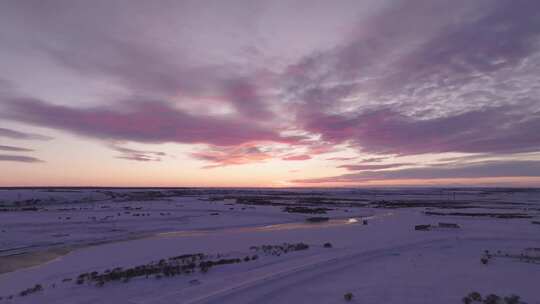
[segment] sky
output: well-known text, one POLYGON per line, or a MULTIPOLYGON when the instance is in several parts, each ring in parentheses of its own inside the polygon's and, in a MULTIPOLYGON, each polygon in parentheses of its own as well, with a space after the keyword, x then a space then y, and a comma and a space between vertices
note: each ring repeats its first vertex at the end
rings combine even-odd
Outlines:
POLYGON ((7 0, 0 3, 0 186, 163 186, 242 187, 463 186, 540 186, 540 1, 534 0, 392 0, 298 0, 294 1, 214 0, 173 1, 111 0, 79 1, 65 0, 7 0))

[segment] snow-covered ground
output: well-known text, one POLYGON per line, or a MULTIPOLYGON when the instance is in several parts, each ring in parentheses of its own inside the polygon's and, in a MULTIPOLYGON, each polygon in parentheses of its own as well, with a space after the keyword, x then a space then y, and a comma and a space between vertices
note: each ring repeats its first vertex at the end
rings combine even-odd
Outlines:
POLYGON ((463 303, 462 298, 475 290, 483 296, 494 293, 502 298, 516 293, 526 303, 540 303, 540 190, 533 189, 180 189, 3 189, 0 195, 0 303, 346 303, 345 294, 352 293, 351 303, 463 303), (100 283, 99 275, 118 267, 125 269, 142 265, 163 265, 178 255, 203 253, 205 261, 237 258, 241 261, 203 269, 197 260, 191 269, 173 277, 157 273, 100 283), (274 248, 285 248, 284 244, 307 244, 310 248, 285 252, 274 248), (98 272, 93 278, 77 284, 79 274, 98 272), (457 224, 460 228, 440 227, 440 222, 457 224), (415 230, 415 225, 432 225, 425 230, 415 230), (323 218, 321 222, 305 221, 313 217, 323 218), (271 250, 263 251, 261 245, 272 245, 271 250))

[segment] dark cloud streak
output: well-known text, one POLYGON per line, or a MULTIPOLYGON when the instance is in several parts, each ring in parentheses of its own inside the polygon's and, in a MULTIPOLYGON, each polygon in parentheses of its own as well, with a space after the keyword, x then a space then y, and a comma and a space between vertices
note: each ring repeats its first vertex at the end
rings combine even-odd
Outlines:
POLYGON ((0 128, 0 137, 11 138, 9 139, 26 140, 50 140, 53 138, 51 137, 38 134, 28 133, 17 131, 5 128, 0 128))
POLYGON ((148 162, 155 161, 162 161, 162 157, 166 156, 167 154, 163 152, 153 151, 149 151, 133 149, 122 147, 113 144, 112 149, 122 154, 115 158, 136 161, 148 162))
POLYGON ((393 164, 373 164, 375 165, 369 164, 353 164, 341 165, 337 167, 340 168, 344 168, 350 171, 355 171, 374 170, 391 169, 406 166, 416 165, 413 163, 395 163, 393 164))
POLYGON ((365 171, 360 173, 346 174, 332 177, 298 180, 292 181, 296 183, 333 183, 337 182, 344 183, 360 183, 375 180, 393 180, 416 179, 428 179, 473 178, 500 177, 540 177, 540 161, 534 161, 500 161, 480 162, 457 166, 436 166, 386 171, 365 171))
POLYGON ((31 163, 40 163, 44 161, 34 157, 15 155, 8 155, 2 154, 4 155, 0 155, 0 161, 14 162, 31 163))
POLYGON ((0 151, 18 152, 31 152, 35 150, 20 147, 10 146, 0 145, 0 151))

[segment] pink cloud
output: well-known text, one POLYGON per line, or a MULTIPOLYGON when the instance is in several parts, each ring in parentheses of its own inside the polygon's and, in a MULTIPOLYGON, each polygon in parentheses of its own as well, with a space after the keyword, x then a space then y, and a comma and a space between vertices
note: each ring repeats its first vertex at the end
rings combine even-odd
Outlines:
POLYGON ((308 160, 312 158, 311 156, 304 154, 302 155, 295 155, 284 157, 283 156, 282 160, 289 161, 295 161, 308 160))
POLYGON ((256 146, 247 144, 235 147, 211 147, 209 150, 191 153, 191 156, 197 159, 209 162, 212 164, 204 167, 208 169, 233 165, 238 165, 261 162, 273 158, 273 155, 269 152, 264 151, 260 148, 256 146))
POLYGON ((272 142, 295 143, 302 138, 281 136, 277 130, 269 128, 255 122, 234 116, 220 116, 194 115, 179 110, 164 102, 133 100, 117 104, 112 107, 100 107, 85 109, 49 104, 39 100, 27 98, 10 99, 6 104, 7 111, 0 115, 5 118, 41 126, 63 130, 77 134, 101 139, 155 143, 173 142, 182 143, 203 143, 221 146, 241 145, 245 143, 265 141, 272 142))
POLYGON ((357 164, 341 165, 337 167, 342 168, 352 171, 375 170, 378 170, 396 168, 406 166, 414 165, 414 163, 396 163, 394 164, 385 164, 375 165, 357 164))
POLYGON ((336 161, 347 161, 357 159, 357 157, 331 157, 333 158, 328 158, 325 160, 336 161))

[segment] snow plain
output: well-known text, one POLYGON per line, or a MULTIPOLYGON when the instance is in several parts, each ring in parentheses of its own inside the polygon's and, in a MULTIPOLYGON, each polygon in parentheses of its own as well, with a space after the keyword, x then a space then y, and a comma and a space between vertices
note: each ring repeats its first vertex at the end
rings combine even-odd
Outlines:
POLYGON ((123 303, 142 304, 175 303, 346 303, 345 293, 353 294, 352 303, 463 303, 462 298, 475 290, 482 295, 495 294, 501 297, 517 294, 524 303, 540 303, 540 223, 540 189, 205 189, 62 189, 1 189, 0 195, 0 303, 123 303), (201 253, 211 258, 240 258, 243 262, 215 266, 207 271, 195 271, 174 276, 153 275, 108 282, 101 286, 90 280, 76 284, 79 274, 145 265, 175 256, 201 253), (266 253, 252 247, 284 244, 309 244, 306 250, 266 253), (42 288, 23 296, 19 293, 40 283, 42 288), (328 217, 329 221, 313 222, 305 221, 311 217, 328 217), (427 231, 414 229, 419 224, 431 225, 427 231), (439 223, 457 224, 460 228, 440 227, 439 223), (256 260, 242 260, 256 255, 256 260))

